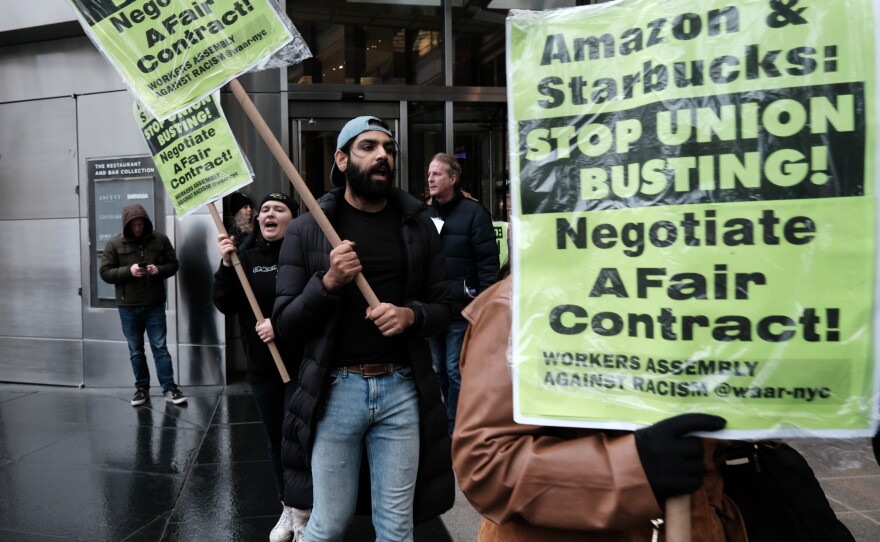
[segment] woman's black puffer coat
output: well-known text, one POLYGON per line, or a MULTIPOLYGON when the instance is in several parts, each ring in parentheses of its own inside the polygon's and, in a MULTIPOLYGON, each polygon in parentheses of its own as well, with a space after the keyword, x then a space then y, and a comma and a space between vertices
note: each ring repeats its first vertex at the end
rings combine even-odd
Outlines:
MULTIPOLYGON (((246 354, 248 376, 251 381, 262 382, 281 382, 281 378, 268 345, 261 340, 255 329, 257 321, 241 283, 234 268, 225 266, 221 264, 214 276, 213 301, 218 310, 225 315, 238 315, 244 348, 246 354)), ((242 268, 263 315, 270 316, 274 305, 278 255, 282 240, 270 242, 257 235, 251 248, 243 251, 239 255, 242 268)), ((295 341, 276 339, 275 343, 290 377, 297 377, 302 346, 300 337, 294 337, 295 341)))

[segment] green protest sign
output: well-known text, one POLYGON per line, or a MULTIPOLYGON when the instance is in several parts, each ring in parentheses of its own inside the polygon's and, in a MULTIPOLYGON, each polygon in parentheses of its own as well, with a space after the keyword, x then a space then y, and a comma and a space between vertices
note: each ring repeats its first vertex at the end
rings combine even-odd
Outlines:
POLYGON ((219 95, 216 93, 162 122, 152 118, 136 101, 134 105, 135 118, 151 152, 154 162, 179 219, 184 217, 210 202, 234 191, 253 181, 248 166, 238 146, 219 103, 219 95))
POLYGON ((876 0, 820 1, 628 0, 546 12, 511 11, 508 21, 508 82, 513 200, 514 339, 512 349, 517 420, 529 423, 631 429, 686 411, 719 414, 729 420, 723 437, 860 436, 870 435, 878 413, 874 352, 877 144, 876 0))
POLYGON ((203 98, 240 74, 249 70, 293 40, 302 41, 285 23, 275 3, 268 0, 70 0, 87 34, 120 74, 127 85, 154 117, 161 120, 203 98))
POLYGON ((508 244, 508 223, 503 221, 493 221, 493 227, 496 241, 499 251, 499 265, 504 265, 508 260, 509 245, 508 244))

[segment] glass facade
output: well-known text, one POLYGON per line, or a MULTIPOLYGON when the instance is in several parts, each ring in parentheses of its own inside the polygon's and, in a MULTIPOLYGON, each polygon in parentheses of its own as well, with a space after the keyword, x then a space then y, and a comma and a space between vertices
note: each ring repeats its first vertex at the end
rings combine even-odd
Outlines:
POLYGON ((416 85, 443 85, 441 36, 443 19, 440 7, 425 6, 399 2, 355 2, 343 0, 324 0, 320 2, 288 2, 288 12, 294 24, 310 47, 314 57, 288 70, 288 81, 292 84, 416 85))
POLYGON ((494 218, 501 219, 508 217, 505 203, 508 188, 507 159, 508 152, 506 103, 488 103, 456 102, 453 107, 453 152, 462 166, 461 188, 482 202, 485 207, 490 210, 494 218))
POLYGON ((406 168, 409 175, 409 192, 418 197, 427 197, 426 172, 431 159, 436 153, 445 152, 444 123, 444 102, 411 101, 407 103, 408 111, 408 145, 402 157, 401 167, 406 168))
POLYGON ((426 171, 432 156, 441 151, 456 155, 462 163, 462 188, 478 198, 497 221, 508 219, 508 141, 506 101, 505 24, 509 9, 548 9, 595 3, 587 0, 323 0, 319 2, 287 1, 287 13, 312 50, 313 58, 287 69, 291 126, 291 154, 315 196, 330 188, 329 167, 335 147, 335 134, 346 120, 358 115, 373 114, 391 122, 401 146, 398 183, 416 197, 426 197, 426 171))
POLYGON ((453 69, 453 84, 461 86, 473 86, 504 87, 506 75, 505 66, 505 20, 507 10, 490 9, 480 4, 489 5, 493 2, 466 2, 466 6, 452 7, 453 69))

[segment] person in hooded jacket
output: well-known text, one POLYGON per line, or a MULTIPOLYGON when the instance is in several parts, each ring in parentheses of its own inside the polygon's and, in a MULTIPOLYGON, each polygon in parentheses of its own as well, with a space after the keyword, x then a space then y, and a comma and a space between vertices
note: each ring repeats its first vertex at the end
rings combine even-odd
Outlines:
POLYGON ((234 192, 228 196, 228 207, 231 218, 231 224, 228 230, 228 234, 233 240, 235 247, 242 252, 250 248, 255 240, 257 232, 254 223, 254 217, 255 211, 252 199, 247 195, 241 192, 234 192))
POLYGON ((144 332, 148 335, 158 380, 167 401, 178 405, 186 402, 186 397, 174 382, 173 363, 166 344, 167 331, 165 309, 167 298, 165 280, 173 276, 180 267, 174 248, 166 235, 156 231, 145 209, 139 203, 123 207, 122 218, 123 232, 110 239, 104 247, 99 274, 104 281, 115 285, 115 300, 120 316, 123 332, 127 340, 135 382, 136 391, 131 402, 132 406, 142 405, 149 401, 150 374, 144 349, 144 332))
MULTIPOLYGON (((295 387, 303 346, 294 333, 289 341, 277 338, 270 317, 258 323, 230 258, 236 250, 233 238, 227 234, 219 234, 218 247, 221 257, 221 264, 214 276, 213 302, 219 311, 227 315, 238 315, 247 363, 247 376, 268 443, 268 453, 274 476, 279 501, 284 502, 284 488, 282 464, 280 460, 282 436, 281 428, 286 406, 295 387), (275 342, 291 380, 285 384, 282 380, 267 343, 275 342)), ((250 248, 239 253, 241 265, 262 313, 271 314, 275 297, 278 256, 288 225, 296 215, 295 201, 284 193, 273 192, 264 197, 258 209, 257 223, 259 228, 250 248)), ((270 533, 269 542, 288 542, 293 539, 300 540, 308 518, 309 510, 299 510, 289 506, 283 506, 282 516, 270 533)))

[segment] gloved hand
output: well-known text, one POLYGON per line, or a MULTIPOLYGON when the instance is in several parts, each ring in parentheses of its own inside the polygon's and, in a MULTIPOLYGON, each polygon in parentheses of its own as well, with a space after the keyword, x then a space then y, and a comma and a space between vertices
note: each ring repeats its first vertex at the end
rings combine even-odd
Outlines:
POLYGON ((716 431, 725 427, 727 421, 719 416, 695 413, 689 413, 672 417, 634 432, 637 451, 648 480, 657 500, 661 502, 670 497, 691 493, 700 487, 704 471, 703 460, 703 445, 701 437, 685 436, 694 431, 716 431))

